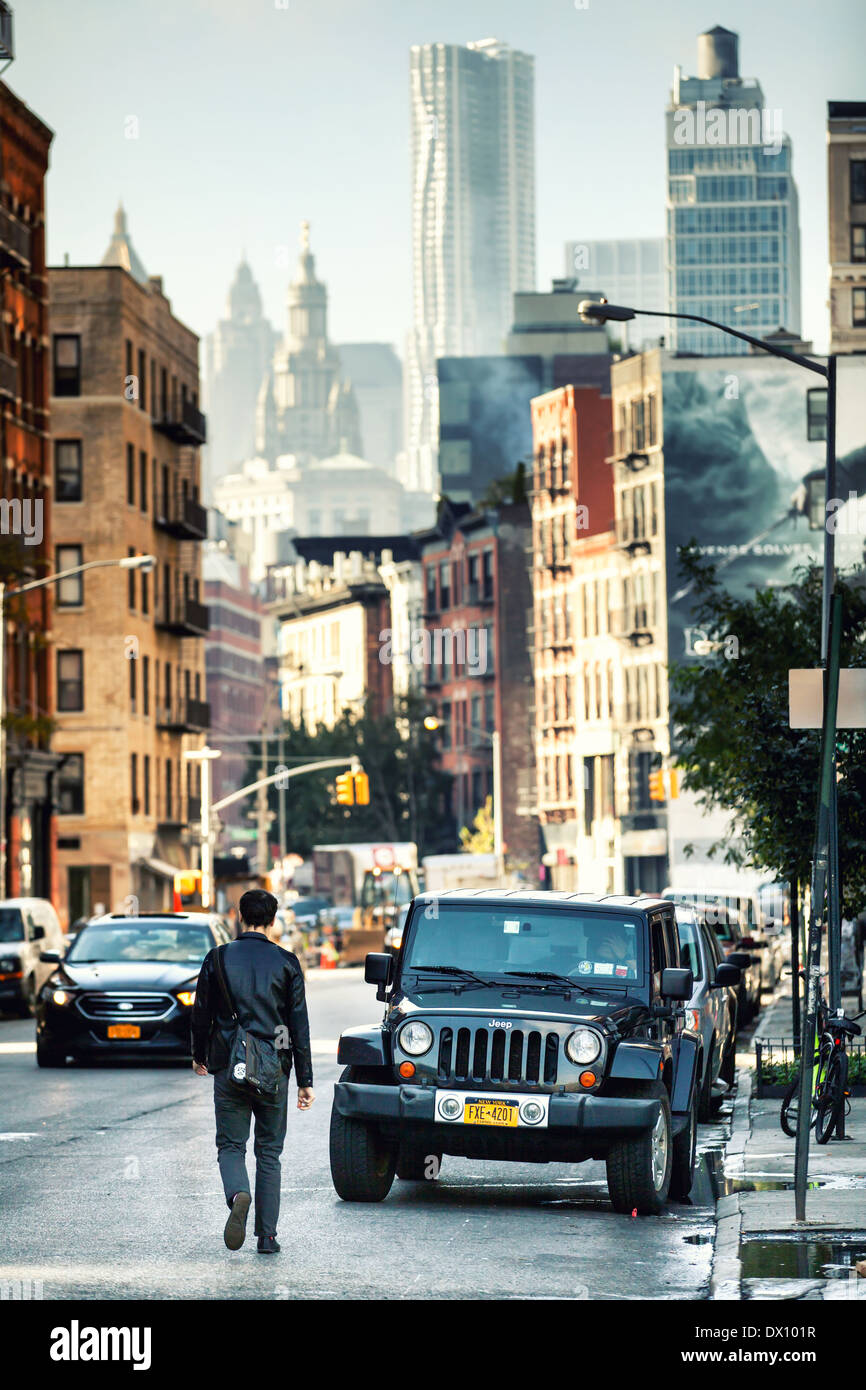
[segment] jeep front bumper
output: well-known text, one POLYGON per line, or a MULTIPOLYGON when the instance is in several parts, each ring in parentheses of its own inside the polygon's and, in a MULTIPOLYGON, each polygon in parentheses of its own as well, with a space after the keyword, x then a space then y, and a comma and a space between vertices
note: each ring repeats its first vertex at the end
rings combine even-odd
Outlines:
MULTIPOLYGON (((587 1142, 613 1143, 620 1139, 632 1138, 652 1128, 657 1118, 659 1101, 652 1098, 606 1097, 597 1094, 550 1094, 547 1127, 532 1134, 547 1134, 552 1130, 573 1132, 575 1138, 585 1137, 587 1142)), ((334 1087, 334 1106, 339 1114, 348 1118, 385 1122, 402 1128, 403 1124, 435 1125, 437 1135, 470 1129, 461 1123, 445 1123, 435 1117, 435 1088, 410 1085, 389 1086, 366 1083, 340 1082, 334 1087)), ((509 1091, 523 1099, 529 1099, 533 1093, 509 1091)), ((467 1096, 474 1093, 467 1089, 467 1096)))

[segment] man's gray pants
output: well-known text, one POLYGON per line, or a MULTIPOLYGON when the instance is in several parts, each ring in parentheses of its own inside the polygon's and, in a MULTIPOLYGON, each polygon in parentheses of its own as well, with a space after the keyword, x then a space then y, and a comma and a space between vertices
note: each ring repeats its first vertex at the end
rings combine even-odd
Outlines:
POLYGON ((255 1116, 254 1152, 256 1161, 255 1201, 255 1236, 276 1235, 280 1208, 281 1156, 287 1125, 288 1077, 282 1073, 276 1095, 260 1097, 250 1090, 239 1088, 229 1081, 227 1068, 214 1074, 214 1094, 218 1161, 228 1206, 239 1191, 251 1191, 245 1161, 245 1153, 250 1131, 251 1117, 255 1116))

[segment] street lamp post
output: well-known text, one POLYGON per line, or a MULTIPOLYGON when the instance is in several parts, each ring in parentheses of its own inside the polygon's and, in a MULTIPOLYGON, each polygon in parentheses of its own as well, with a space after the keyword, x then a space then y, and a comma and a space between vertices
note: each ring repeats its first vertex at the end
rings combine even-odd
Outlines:
MULTIPOLYGON (((836 357, 830 353, 825 364, 699 315, 662 311, 639 310, 626 306, 612 305, 604 301, 581 301, 577 310, 584 322, 628 321, 638 314, 698 322, 747 343, 761 351, 788 360, 822 377, 827 382, 827 403, 821 653, 824 670, 824 700, 818 809, 812 877, 806 977, 806 1009, 801 1030, 798 1111, 795 1159, 795 1208, 797 1221, 805 1220, 812 1082, 821 944, 820 927, 826 889, 830 980, 829 1001, 832 1011, 841 1008, 840 987, 841 927, 835 756, 841 616, 841 600, 835 595, 835 536, 826 523, 826 503, 836 495, 835 429, 836 425, 836 357)), ((792 989, 797 990, 799 982, 793 977, 792 989)))
MULTIPOLYGON (((6 893, 6 862, 7 852, 6 829, 6 736, 5 727, 6 705, 5 640, 5 615, 6 585, 0 581, 0 897, 6 893)), ((28 582, 9 591, 14 596, 55 584, 63 580, 96 568, 115 567, 151 572, 156 564, 156 558, 150 555, 140 555, 112 559, 96 560, 28 582)))
MULTIPOLYGON (((498 877, 503 879, 505 870, 504 857, 502 778, 501 736, 499 730, 488 731, 475 726, 472 731, 474 737, 481 737, 489 740, 493 757, 493 806, 494 828, 494 852, 496 859, 498 877)), ((427 715, 424 720, 424 727, 433 732, 441 726, 437 715, 427 715)))

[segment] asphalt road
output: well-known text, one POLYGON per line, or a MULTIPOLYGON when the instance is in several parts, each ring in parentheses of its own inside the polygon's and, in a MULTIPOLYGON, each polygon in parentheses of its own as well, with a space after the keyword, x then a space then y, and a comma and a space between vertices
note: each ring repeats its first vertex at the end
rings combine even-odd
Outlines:
MULTIPOLYGON (((705 1296, 710 1270, 713 1201, 704 1166, 691 1204, 672 1204, 661 1218, 616 1216, 607 1201, 603 1165, 481 1164, 446 1156, 436 1183, 395 1183, 388 1200, 378 1205, 346 1204, 337 1199, 330 1181, 327 1138, 333 1084, 338 1074, 335 1053, 340 1028, 375 1020, 381 1009, 357 970, 319 974, 308 983, 317 1101, 310 1113, 297 1112, 293 1084, 284 1162, 280 1257, 259 1257, 251 1233, 240 1253, 228 1253, 221 1236, 227 1213, 218 1174, 213 1134, 212 1080, 195 1076, 187 1066, 70 1065, 64 1072, 36 1069, 33 1022, 0 1017, 0 1281, 29 1280, 45 1299, 206 1298, 486 1298, 699 1299, 705 1296)), ((722 1124, 701 1129, 702 1145, 722 1144, 722 1124)))

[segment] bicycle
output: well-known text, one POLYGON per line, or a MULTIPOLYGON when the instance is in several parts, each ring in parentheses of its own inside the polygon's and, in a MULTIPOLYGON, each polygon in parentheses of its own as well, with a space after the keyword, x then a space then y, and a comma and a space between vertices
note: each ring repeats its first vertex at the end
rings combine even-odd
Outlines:
MULTIPOLYGON (((847 1038, 860 1035, 861 1027, 841 1011, 831 1015, 819 981, 819 991, 816 1016, 817 1028, 814 1075, 809 1128, 814 1129, 817 1143, 826 1144, 839 1123, 849 1111, 847 1038)), ((780 1114, 781 1128, 787 1137, 796 1138, 799 1109, 799 1069, 783 1096, 780 1114)), ((865 1010, 853 1017, 862 1017, 865 1010)), ((805 978, 805 972, 800 970, 801 978, 805 978)))

